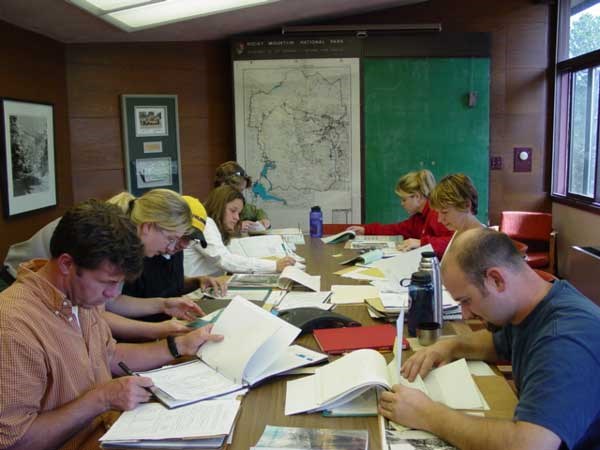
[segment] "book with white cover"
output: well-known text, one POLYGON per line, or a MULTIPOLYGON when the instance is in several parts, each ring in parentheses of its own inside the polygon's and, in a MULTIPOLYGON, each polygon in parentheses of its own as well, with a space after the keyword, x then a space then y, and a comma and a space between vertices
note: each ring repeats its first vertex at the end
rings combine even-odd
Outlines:
POLYGON ((241 297, 236 297, 227 305, 214 324, 212 333, 223 335, 224 339, 220 342, 208 342, 201 346, 197 354, 198 358, 190 362, 139 373, 152 379, 159 399, 170 408, 216 397, 251 386, 271 376, 325 359, 326 355, 311 351, 302 347, 290 345, 301 330, 241 297))
POLYGON ((234 274, 228 282, 228 286, 235 287, 277 287, 281 289, 289 289, 293 283, 297 283, 316 292, 320 291, 320 276, 312 276, 300 269, 294 266, 287 266, 279 275, 275 274, 234 274))
POLYGON ((333 409, 350 401, 372 388, 378 388, 390 390, 393 384, 400 384, 420 390, 434 400, 442 403, 453 409, 489 409, 468 370, 465 359, 456 361, 433 370, 423 380, 419 375, 412 383, 400 376, 395 360, 387 365, 383 356, 375 350, 366 349, 355 351, 331 363, 317 369, 314 375, 287 382, 285 410, 286 415, 333 409))
POLYGON ((350 239, 354 239, 356 237, 356 233, 351 230, 345 230, 341 232, 330 236, 321 238, 322 242, 326 244, 334 243, 334 244, 346 241, 350 239))
POLYGON ((232 429, 240 407, 240 401, 235 399, 226 399, 193 404, 179 409, 167 410, 161 405, 157 403, 146 403, 138 405, 135 409, 123 413, 104 435, 100 439, 103 448, 173 448, 213 448, 221 446, 232 429))

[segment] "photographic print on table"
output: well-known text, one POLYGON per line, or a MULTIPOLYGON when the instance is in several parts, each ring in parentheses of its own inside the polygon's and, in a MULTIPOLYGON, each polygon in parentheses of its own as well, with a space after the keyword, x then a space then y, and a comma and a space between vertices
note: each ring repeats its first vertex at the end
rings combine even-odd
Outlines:
POLYGON ((5 216, 9 217, 35 210, 57 205, 54 136, 53 105, 8 99, 2 99, 1 103, 2 117, 2 146, 3 150, 2 173, 2 186, 4 210, 5 216))
POLYGON ((168 121, 167 108, 164 106, 136 106, 134 110, 136 137, 155 136, 168 136, 168 121))

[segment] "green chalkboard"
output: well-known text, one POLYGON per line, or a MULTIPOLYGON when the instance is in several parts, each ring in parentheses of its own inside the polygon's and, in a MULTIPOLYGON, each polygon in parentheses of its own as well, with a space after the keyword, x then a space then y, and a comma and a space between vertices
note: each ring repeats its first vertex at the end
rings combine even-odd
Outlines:
POLYGON ((489 58, 409 58, 363 59, 364 157, 365 176, 364 193, 365 222, 393 223, 408 217, 394 192, 397 179, 405 173, 423 168, 430 169, 438 180, 449 173, 464 172, 472 178, 479 193, 479 219, 486 224, 488 219, 489 163, 489 58), (474 106, 469 106, 469 93, 477 93, 474 106))

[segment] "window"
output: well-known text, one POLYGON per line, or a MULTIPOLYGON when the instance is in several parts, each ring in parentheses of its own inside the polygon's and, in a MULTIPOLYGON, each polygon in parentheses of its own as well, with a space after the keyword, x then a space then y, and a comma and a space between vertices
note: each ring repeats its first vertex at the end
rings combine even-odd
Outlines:
POLYGON ((600 164, 598 139, 599 135, 600 73, 600 0, 559 0, 559 23, 557 48, 556 113, 554 148, 552 193, 554 199, 561 199, 591 206, 600 209, 600 164))

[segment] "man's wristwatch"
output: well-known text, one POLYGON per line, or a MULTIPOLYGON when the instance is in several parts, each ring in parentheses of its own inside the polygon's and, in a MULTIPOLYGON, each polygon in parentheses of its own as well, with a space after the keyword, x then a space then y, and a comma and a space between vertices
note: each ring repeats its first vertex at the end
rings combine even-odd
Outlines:
POLYGON ((167 337, 167 342, 168 348, 171 354, 174 358, 178 358, 182 356, 181 355, 178 350, 177 345, 175 341, 175 336, 171 336, 173 335, 167 337))

